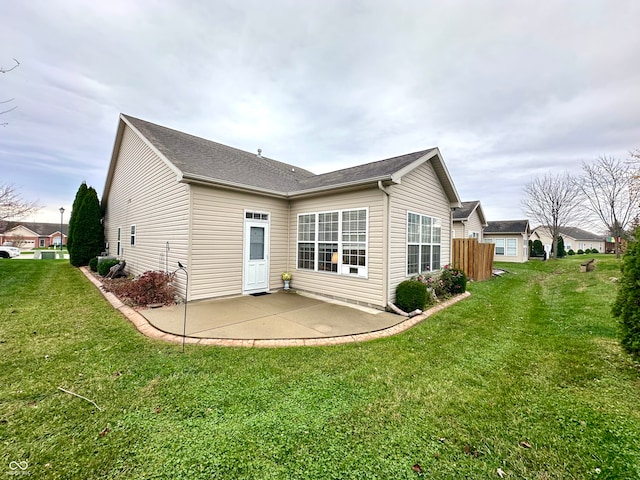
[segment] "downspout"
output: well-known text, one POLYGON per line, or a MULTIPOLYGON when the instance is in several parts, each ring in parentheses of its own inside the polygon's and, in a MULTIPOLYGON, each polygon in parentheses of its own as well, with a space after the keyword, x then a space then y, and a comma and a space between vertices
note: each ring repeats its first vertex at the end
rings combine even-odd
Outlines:
POLYGON ((291 272, 290 265, 291 258, 290 254, 291 246, 291 237, 290 239, 291 231, 291 199, 287 199, 288 203, 287 232, 287 250, 286 271, 291 272))
POLYGON ((386 206, 385 210, 386 242, 385 248, 386 252, 386 263, 384 269, 385 273, 383 276, 383 304, 386 308, 389 302, 389 286, 390 264, 390 222, 390 191, 385 187, 383 185, 381 179, 377 183, 379 191, 380 190, 387 196, 384 198, 386 206))

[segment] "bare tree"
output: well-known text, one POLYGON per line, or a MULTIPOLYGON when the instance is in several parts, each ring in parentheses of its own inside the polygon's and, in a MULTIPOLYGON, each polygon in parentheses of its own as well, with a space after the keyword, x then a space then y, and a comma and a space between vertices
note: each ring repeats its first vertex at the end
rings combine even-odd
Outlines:
POLYGON ((41 209, 37 202, 28 202, 23 200, 17 192, 12 184, 4 184, 0 183, 0 230, 4 231, 8 222, 14 220, 19 220, 41 209))
POLYGON ((615 240, 615 248, 616 256, 620 257, 620 251, 618 239, 624 236, 627 229, 640 213, 640 188, 638 188, 638 168, 630 163, 621 161, 610 157, 601 156, 592 164, 583 163, 582 169, 583 173, 578 182, 579 187, 585 198, 585 206, 611 233, 615 240))
MULTIPOLYGON (((4 74, 10 72, 19 66, 20 66, 20 64, 18 60, 14 58, 15 65, 9 68, 0 67, 0 73, 4 74)), ((13 107, 0 111, 0 115, 10 112, 16 109, 17 107, 18 106, 13 106, 13 107)), ((0 101, 0 105, 7 104, 13 101, 14 100, 12 97, 11 99, 0 101)), ((8 124, 5 122, 6 123, 1 123, 0 125, 4 126, 8 124)))
POLYGON ((580 202, 576 181, 566 172, 561 174, 547 174, 534 178, 525 187, 522 205, 527 215, 544 229, 553 240, 552 257, 556 257, 558 250, 558 239, 562 229, 579 220, 580 216, 579 208, 580 202))

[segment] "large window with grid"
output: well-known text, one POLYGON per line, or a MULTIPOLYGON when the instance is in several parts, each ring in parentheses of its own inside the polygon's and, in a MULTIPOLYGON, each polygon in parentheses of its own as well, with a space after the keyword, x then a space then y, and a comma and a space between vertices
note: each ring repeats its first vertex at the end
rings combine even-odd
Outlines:
POLYGON ((317 271, 364 276, 368 275, 367 267, 368 209, 357 209, 315 213, 298 214, 297 247, 298 256, 297 263, 297 268, 317 271))
POLYGON ((432 271, 439 270, 441 265, 441 221, 437 218, 432 217, 416 213, 408 212, 407 217, 407 275, 412 275, 432 271))

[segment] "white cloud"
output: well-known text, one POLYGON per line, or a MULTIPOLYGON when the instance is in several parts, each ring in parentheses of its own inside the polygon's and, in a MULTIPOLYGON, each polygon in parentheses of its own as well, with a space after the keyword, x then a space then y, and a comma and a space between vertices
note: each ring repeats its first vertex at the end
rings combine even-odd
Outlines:
POLYGON ((0 165, 12 165, 6 180, 23 186, 23 196, 37 195, 48 207, 53 222, 66 197, 69 205, 83 179, 102 193, 119 111, 253 152, 260 148, 270 157, 296 164, 318 173, 435 146, 440 147, 462 199, 481 199, 489 218, 521 218, 519 199, 524 182, 541 171, 579 168, 580 163, 603 154, 621 156, 640 146, 640 96, 636 94, 640 78, 640 46, 635 19, 640 17, 640 3, 633 1, 542 2, 464 1, 355 1, 297 2, 292 0, 223 2, 34 0, 27 2, 8 2, 3 7, 1 66, 18 57, 21 67, 0 77, 0 99, 15 97, 18 109, 2 118, 10 124, 0 130, 0 165))

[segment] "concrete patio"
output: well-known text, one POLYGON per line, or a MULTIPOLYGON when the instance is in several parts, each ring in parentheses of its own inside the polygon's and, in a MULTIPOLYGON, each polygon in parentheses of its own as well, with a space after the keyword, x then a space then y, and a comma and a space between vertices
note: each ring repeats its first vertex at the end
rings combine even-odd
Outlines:
POLYGON ((111 293, 104 291, 99 280, 85 267, 80 267, 81 271, 113 307, 126 317, 140 333, 150 338, 169 342, 208 346, 241 347, 294 347, 336 345, 384 338, 406 331, 432 315, 470 296, 468 291, 436 305, 419 315, 410 318, 366 308, 329 300, 300 295, 293 292, 280 292, 258 297, 245 296, 226 299, 196 302, 187 304, 186 336, 183 336, 184 318, 184 305, 151 309, 136 310, 126 305, 111 293))
MULTIPOLYGON (((194 302, 187 305, 186 328, 186 336, 198 338, 247 339, 303 339, 337 337, 347 335, 362 334, 389 328, 404 321, 406 317, 373 309, 296 293, 279 291, 274 293, 255 297, 250 295, 225 299, 194 302)), ((173 306, 138 311, 155 327, 161 331, 178 335, 183 335, 185 312, 184 304, 173 306)))

